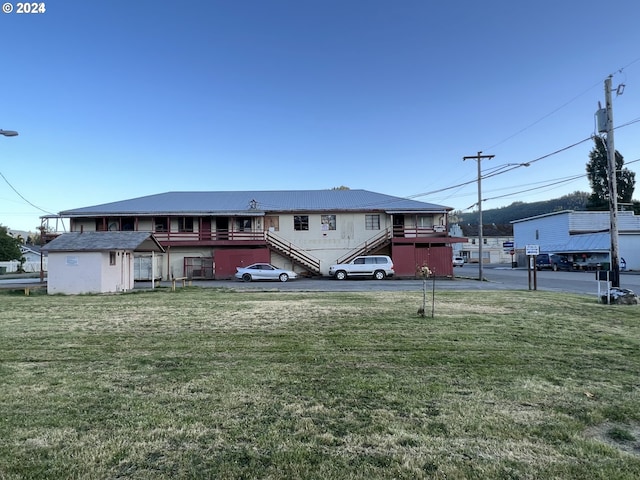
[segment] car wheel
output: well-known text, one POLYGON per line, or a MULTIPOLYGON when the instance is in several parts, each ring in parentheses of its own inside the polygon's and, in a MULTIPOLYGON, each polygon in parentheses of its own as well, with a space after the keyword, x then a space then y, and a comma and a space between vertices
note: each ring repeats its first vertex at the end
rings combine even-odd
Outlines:
POLYGON ((289 277, 286 273, 282 273, 281 275, 280 273, 279 280, 282 282, 287 282, 289 278, 289 277))
POLYGON ((557 271, 558 269, 557 263, 556 265, 555 263, 552 267, 553 272, 554 271, 557 271))
POLYGON ((245 282, 251 282, 252 278, 250 274, 246 273, 242 275, 242 280, 245 282))
POLYGON ((385 272, 381 270, 379 270, 374 273, 374 278, 378 280, 383 280, 386 276, 385 272))
POLYGON ((338 280, 342 280, 346 279, 347 275, 345 271, 340 270, 335 273, 335 278, 338 280))

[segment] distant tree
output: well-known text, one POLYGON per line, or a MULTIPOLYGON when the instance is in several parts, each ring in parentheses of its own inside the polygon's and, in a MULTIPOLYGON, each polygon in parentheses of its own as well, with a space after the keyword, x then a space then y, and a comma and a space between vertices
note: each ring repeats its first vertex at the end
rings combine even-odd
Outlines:
POLYGON ((0 261, 6 261, 19 260, 23 257, 20 249, 20 241, 16 239, 9 235, 7 227, 0 225, 0 261))
POLYGON ((330 189, 332 190, 350 190, 350 188, 346 186, 338 186, 340 187, 334 187, 330 189))
MULTIPOLYGON (((602 211, 609 209, 608 161, 608 156, 606 144, 602 137, 596 136, 594 139, 595 145, 589 156, 590 159, 586 166, 587 175, 592 189, 592 192, 588 199, 586 206, 587 210, 602 211)), ((623 157, 616 149, 615 154, 615 162, 617 194, 618 203, 622 203, 631 204, 635 185, 635 173, 623 167, 624 163, 623 157)))
POLYGON ((451 224, 458 223, 462 221, 463 213, 461 210, 455 210, 448 213, 448 223, 451 224))
MULTIPOLYGON (((512 221, 525 218, 554 212, 564 210, 572 210, 581 211, 586 209, 586 203, 590 193, 577 191, 552 200, 527 203, 518 200, 507 206, 494 209, 488 209, 483 212, 483 221, 484 225, 493 223, 498 224, 507 224, 512 221)), ((477 224, 477 212, 468 213, 456 212, 459 223, 477 224)))

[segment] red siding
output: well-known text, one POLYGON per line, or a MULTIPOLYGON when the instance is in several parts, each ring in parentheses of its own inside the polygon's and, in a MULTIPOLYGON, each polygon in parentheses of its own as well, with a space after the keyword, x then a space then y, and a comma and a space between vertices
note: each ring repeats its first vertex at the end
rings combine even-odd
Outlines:
POLYGON ((415 277, 418 268, 426 264, 434 272, 436 276, 453 276, 452 255, 452 248, 447 246, 427 247, 415 247, 412 245, 394 245, 392 255, 396 276, 401 277, 415 277))
POLYGON ((215 279, 229 279, 233 278, 236 271, 236 267, 241 266, 247 266, 256 263, 270 263, 270 251, 266 248, 257 248, 255 249, 219 249, 215 251, 215 279))

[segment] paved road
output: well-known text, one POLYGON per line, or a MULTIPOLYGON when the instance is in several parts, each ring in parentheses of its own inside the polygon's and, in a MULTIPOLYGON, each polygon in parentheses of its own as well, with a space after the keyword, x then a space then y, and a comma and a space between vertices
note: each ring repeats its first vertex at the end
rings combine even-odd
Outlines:
MULTIPOLYGON (((194 285, 209 287, 230 288, 243 291, 271 290, 276 291, 344 291, 349 292, 382 290, 387 291, 414 291, 422 289, 422 280, 410 279, 396 279, 378 280, 360 279, 338 281, 326 278, 315 278, 313 279, 300 279, 284 283, 278 282, 253 282, 247 283, 239 281, 195 281, 194 285)), ((529 290, 529 272, 525 269, 513 269, 503 266, 484 266, 483 271, 486 281, 480 282, 478 278, 478 266, 465 265, 464 267, 455 269, 455 279, 436 279, 436 290, 529 290)), ((537 290, 555 291, 593 295, 598 295, 598 283, 595 277, 595 272, 563 272, 541 271, 536 273, 537 290)), ((625 273, 621 275, 621 287, 630 289, 637 293, 640 293, 640 274, 625 273)), ((531 290, 534 287, 532 275, 531 290)), ((607 288, 603 282, 601 288, 607 288)))
MULTIPOLYGON (((247 283, 233 280, 225 281, 193 281, 194 286, 228 288, 243 291, 343 291, 350 292, 383 290, 388 291, 414 291, 422 289, 422 280, 410 279, 396 279, 378 280, 361 279, 338 281, 326 278, 316 278, 312 279, 300 279, 284 283, 278 282, 253 282, 247 283)), ((436 290, 530 290, 529 272, 525 269, 511 269, 510 267, 497 265, 484 266, 483 271, 486 281, 480 282, 478 278, 478 266, 467 265, 454 269, 455 279, 436 279, 436 290)), ((577 293, 597 296, 598 284, 594 272, 563 272, 542 271, 536 272, 537 290, 577 293)), ((622 272, 620 286, 640 294, 640 272, 622 272)), ((35 278, 23 279, 0 279, 0 288, 13 284, 38 283, 39 279, 35 278)), ((136 282, 136 289, 147 289, 151 287, 150 282, 136 282)), ((170 282, 162 282, 162 286, 170 286, 170 282)), ((533 289, 533 278, 531 278, 531 289, 533 289)), ((601 288, 607 288, 602 282, 601 288)))

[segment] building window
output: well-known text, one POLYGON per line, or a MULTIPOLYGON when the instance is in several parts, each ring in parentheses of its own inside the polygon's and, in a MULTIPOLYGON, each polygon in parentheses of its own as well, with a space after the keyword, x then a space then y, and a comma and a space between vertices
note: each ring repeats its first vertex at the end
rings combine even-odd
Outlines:
POLYGON ((332 230, 336 230, 336 215, 322 215, 321 218, 321 227, 322 231, 332 230))
POLYGON ((299 231, 308 231, 309 229, 309 219, 308 215, 298 215, 294 216, 294 230, 299 231))
POLYGON ((488 240, 487 238, 483 238, 483 244, 486 245, 488 244, 488 240))
POLYGON ((252 228, 251 223, 251 219, 249 218, 241 218, 236 220, 236 223, 237 231, 243 232, 246 231, 251 231, 252 228))
POLYGON ((155 232, 168 232, 168 222, 167 218, 156 218, 154 219, 155 229, 154 227, 155 232))
POLYGON ((134 219, 128 218, 123 218, 121 222, 122 227, 121 227, 123 231, 134 231, 135 229, 135 223, 134 219))
POLYGON ((111 251, 113 252, 109 252, 109 261, 111 266, 112 266, 116 265, 116 252, 115 252, 111 251))
POLYGON ((194 223, 193 221, 193 217, 180 217, 178 220, 178 226, 179 232, 193 232, 193 227, 194 223))
POLYGON ((365 229, 368 230, 380 230, 380 215, 378 214, 367 214, 365 217, 365 229))
POLYGON ((420 228, 424 228, 429 229, 433 228, 433 216, 429 215, 430 216, 425 216, 421 215, 417 217, 417 227, 420 228))
POLYGON ((105 231, 107 230, 106 219, 102 218, 98 218, 95 222, 96 222, 96 231, 105 231))
POLYGON ((476 240, 474 237, 472 240, 471 238, 471 242, 474 246, 476 244, 476 240))

